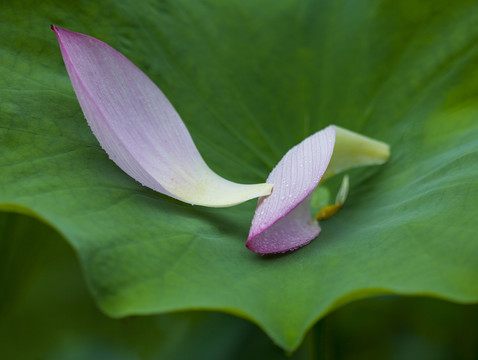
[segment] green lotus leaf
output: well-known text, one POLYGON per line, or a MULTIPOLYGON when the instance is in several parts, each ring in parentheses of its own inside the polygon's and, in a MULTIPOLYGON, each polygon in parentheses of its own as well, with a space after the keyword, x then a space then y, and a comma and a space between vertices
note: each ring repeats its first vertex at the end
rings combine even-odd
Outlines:
MULTIPOLYGON (((478 302, 477 178, 478 170, 478 45, 478 5, 472 1, 312 1, 131 1, 47 1, 36 3, 21 0, 0 5, 0 30, 2 34, 0 90, 0 209, 35 214, 60 232, 76 250, 88 284, 99 307, 113 318, 134 314, 153 314, 192 309, 212 309, 235 314, 257 323, 276 343, 288 351, 298 347, 309 327, 331 310, 355 299, 382 293, 429 295, 463 303, 478 302), (229 209, 211 209, 186 205, 142 187, 110 161, 88 128, 71 86, 53 33, 49 27, 50 23, 96 37, 126 55, 160 87, 181 115, 206 162, 220 175, 240 183, 261 183, 286 151, 307 136, 331 123, 391 144, 392 156, 385 166, 350 171, 350 189, 346 204, 334 217, 321 223, 321 236, 306 247, 288 255, 260 257, 244 248, 255 205, 254 201, 229 209)), ((335 180, 321 186, 337 188, 335 180)))

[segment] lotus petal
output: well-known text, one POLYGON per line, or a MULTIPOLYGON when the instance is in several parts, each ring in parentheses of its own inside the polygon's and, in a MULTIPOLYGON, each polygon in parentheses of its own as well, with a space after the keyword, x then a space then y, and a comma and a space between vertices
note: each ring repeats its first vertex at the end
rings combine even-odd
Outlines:
POLYGON ((298 206, 308 197, 318 184, 326 170, 331 159, 335 141, 335 126, 330 126, 309 137, 288 151, 272 171, 266 182, 274 184, 274 190, 270 196, 260 198, 252 223, 246 245, 250 250, 262 254, 285 252, 289 250, 293 250, 308 243, 318 235, 320 231, 317 221, 311 220, 309 210, 310 201, 306 201, 302 206, 298 206))
POLYGON ((216 207, 231 206, 253 198, 270 194, 273 185, 265 184, 244 185, 231 182, 215 174, 206 164, 199 153, 185 125, 167 98, 148 77, 124 56, 103 42, 89 36, 52 26, 57 36, 66 67, 79 102, 90 127, 101 145, 115 163, 130 176, 145 186, 182 201, 193 204, 216 207))
MULTIPOLYGON (((262 254, 278 253, 296 249, 309 243, 321 232, 317 220, 310 217, 310 195, 321 179, 357 166, 381 164, 388 160, 390 153, 389 145, 339 127, 332 125, 309 137, 291 149, 286 154, 272 171, 266 182, 274 184, 274 192, 269 196, 260 198, 254 216, 246 245, 251 251, 262 254)), ((339 208, 344 202, 348 192, 348 178, 345 178, 336 200, 339 208)))

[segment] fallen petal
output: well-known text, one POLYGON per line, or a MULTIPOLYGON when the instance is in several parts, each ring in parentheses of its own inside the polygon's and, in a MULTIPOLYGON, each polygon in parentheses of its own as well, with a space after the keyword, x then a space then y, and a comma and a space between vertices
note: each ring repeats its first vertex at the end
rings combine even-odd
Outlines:
MULTIPOLYGON (((350 168, 359 166, 381 164, 388 160, 390 153, 389 145, 339 127, 331 125, 309 137, 289 151, 281 160, 268 176, 267 183, 274 183, 274 191, 270 196, 259 199, 246 245, 252 251, 262 254, 278 253, 296 249, 309 243, 319 234, 320 230, 317 220, 311 218, 309 209, 310 201, 310 195, 322 178, 326 178, 350 168)), ((345 177, 336 199, 336 204, 324 210, 324 214, 318 214, 319 219, 330 217, 341 207, 347 197, 348 189, 348 177, 345 177)))
POLYGON ((274 184, 274 190, 270 196, 259 199, 246 246, 252 251, 262 254, 285 252, 307 244, 319 234, 320 230, 316 221, 311 221, 309 210, 309 201, 305 202, 304 206, 298 206, 308 197, 318 184, 326 170, 331 159, 335 141, 335 126, 330 126, 309 137, 288 151, 272 171, 266 182, 274 184))
POLYGON ((182 201, 193 204, 216 207, 231 206, 253 198, 270 194, 272 190, 272 184, 243 185, 231 182, 215 174, 206 164, 199 153, 185 125, 166 97, 148 77, 124 56, 103 42, 89 36, 52 26, 57 36, 64 61, 74 89, 84 114, 94 134, 111 159, 125 172, 145 186, 182 201))

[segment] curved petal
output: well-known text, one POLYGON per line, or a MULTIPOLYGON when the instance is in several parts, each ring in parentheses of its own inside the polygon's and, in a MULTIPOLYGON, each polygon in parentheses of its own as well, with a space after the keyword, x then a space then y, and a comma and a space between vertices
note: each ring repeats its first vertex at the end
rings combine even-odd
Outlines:
POLYGON ((145 186, 182 201, 193 204, 218 207, 234 205, 253 198, 270 194, 273 185, 267 184, 244 185, 231 182, 220 177, 209 168, 200 155, 187 129, 178 114, 164 95, 148 77, 124 56, 103 42, 88 36, 52 26, 57 36, 66 67, 79 102, 90 127, 102 146, 111 158, 122 170, 145 186))
POLYGON ((330 126, 309 137, 288 151, 269 175, 267 182, 274 184, 274 190, 270 196, 259 199, 246 246, 251 250, 260 254, 284 252, 307 244, 319 234, 320 229, 315 221, 310 224, 309 202, 299 206, 311 193, 315 189, 326 170, 331 159, 335 141, 335 126, 330 126))
MULTIPOLYGON (((281 160, 268 177, 267 182, 274 183, 274 191, 270 196, 259 199, 246 245, 251 251, 262 254, 278 253, 296 249, 309 243, 321 232, 316 219, 310 218, 310 195, 322 178, 328 177, 353 167, 368 165, 382 164, 388 160, 391 151, 387 144, 361 135, 339 127, 332 125, 311 136, 290 150, 281 160)), ((324 219, 333 215, 343 204, 348 192, 348 177, 345 177, 336 200, 337 204, 325 209, 317 215, 319 219, 324 219)))

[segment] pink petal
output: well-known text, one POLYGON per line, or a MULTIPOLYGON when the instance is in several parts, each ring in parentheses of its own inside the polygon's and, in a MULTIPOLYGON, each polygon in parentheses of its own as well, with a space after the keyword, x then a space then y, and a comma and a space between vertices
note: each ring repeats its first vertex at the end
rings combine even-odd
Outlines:
POLYGON ((260 198, 254 216, 246 245, 250 250, 262 254, 285 252, 306 245, 319 234, 320 228, 315 220, 311 220, 309 206, 309 201, 304 201, 316 187, 327 168, 333 152, 335 141, 335 126, 330 126, 309 137, 288 151, 269 175, 267 182, 274 184, 274 190, 270 196, 260 198))
POLYGON ((89 125, 102 146, 114 162, 129 175, 144 185, 169 196, 189 203, 208 206, 230 206, 253 198, 270 194, 273 185, 267 184, 244 185, 234 183, 217 176, 206 164, 199 153, 187 129, 178 114, 164 95, 148 77, 124 56, 103 42, 88 36, 52 26, 57 36, 66 67, 76 94, 89 125))
POLYGON ((292 210, 289 214, 278 220, 273 225, 249 239, 246 245, 251 251, 261 254, 281 253, 296 249, 306 245, 318 236, 321 230, 316 219, 311 219, 310 214, 310 197, 307 197, 305 200, 298 204, 296 208, 292 210))

